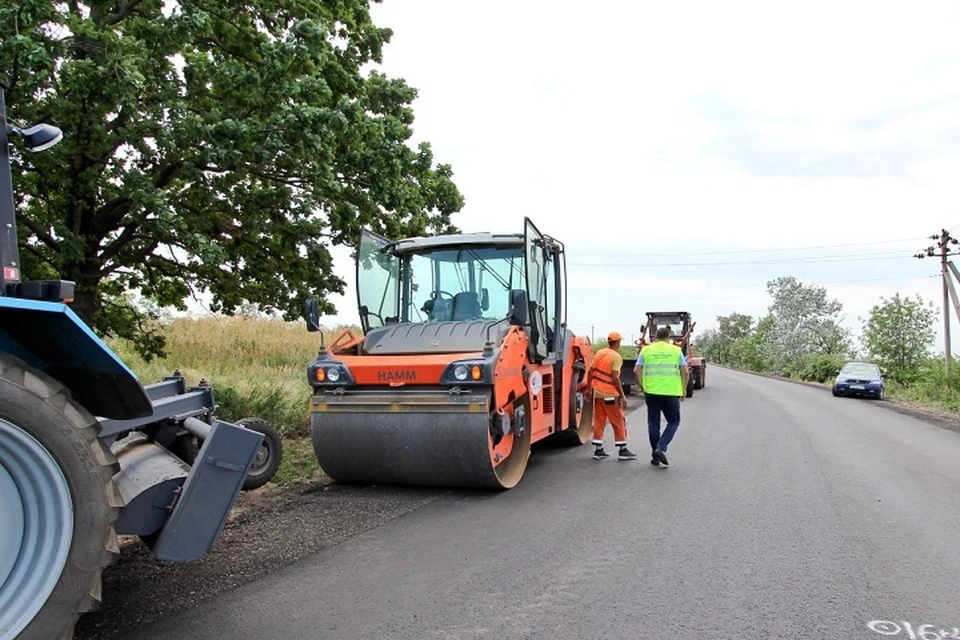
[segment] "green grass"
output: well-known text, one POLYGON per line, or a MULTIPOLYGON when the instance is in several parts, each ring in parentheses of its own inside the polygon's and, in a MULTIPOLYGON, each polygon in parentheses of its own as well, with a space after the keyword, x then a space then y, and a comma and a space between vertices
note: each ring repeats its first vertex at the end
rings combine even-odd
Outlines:
POLYGON ((941 409, 960 414, 960 362, 952 362, 951 375, 947 381, 942 360, 931 360, 924 365, 913 381, 909 384, 902 384, 892 381, 887 383, 887 392, 889 397, 903 400, 941 409))
POLYGON ((292 481, 315 478, 324 475, 316 458, 309 438, 291 438, 284 441, 283 460, 272 481, 275 485, 282 485, 292 481))

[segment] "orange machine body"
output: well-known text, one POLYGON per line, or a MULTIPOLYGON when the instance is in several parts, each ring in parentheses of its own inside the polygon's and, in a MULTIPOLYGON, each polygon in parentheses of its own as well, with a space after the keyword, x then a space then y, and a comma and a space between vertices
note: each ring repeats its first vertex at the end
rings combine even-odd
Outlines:
POLYGON ((566 326, 565 254, 562 243, 539 233, 528 219, 524 234, 471 234, 418 238, 392 242, 364 230, 358 252, 358 298, 363 335, 346 330, 306 368, 312 388, 311 425, 314 449, 325 472, 337 481, 511 488, 523 475, 532 444, 554 435, 574 446, 589 441, 592 412, 586 397, 586 374, 594 355, 588 337, 575 335, 566 326))
MULTIPOLYGON (((352 389, 372 391, 435 390, 450 382, 444 376, 456 362, 466 363, 468 379, 461 382, 490 395, 491 417, 505 414, 514 420, 514 409, 520 399, 528 398, 527 418, 531 444, 540 441, 555 433, 576 430, 582 420, 583 406, 573 405, 573 399, 586 392, 586 374, 594 355, 587 337, 575 337, 570 341, 569 352, 559 359, 555 358, 539 363, 531 362, 529 358, 529 340, 521 328, 511 327, 494 354, 477 351, 435 354, 387 355, 360 355, 362 339, 349 330, 343 331, 329 349, 331 359, 343 366, 352 378, 352 389)), ((491 438, 490 448, 492 455, 505 458, 511 454, 513 439, 508 437, 496 442, 491 438)), ((319 383, 328 381, 324 367, 312 368, 312 379, 319 383)))

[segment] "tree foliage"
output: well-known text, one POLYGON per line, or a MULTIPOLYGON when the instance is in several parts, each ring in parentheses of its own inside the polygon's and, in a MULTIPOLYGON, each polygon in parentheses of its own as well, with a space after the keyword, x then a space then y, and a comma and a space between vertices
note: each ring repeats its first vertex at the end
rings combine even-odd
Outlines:
POLYGON ((329 246, 355 243, 362 225, 389 237, 454 230, 449 217, 464 205, 448 165, 435 165, 429 143, 409 146, 416 90, 365 66, 379 61, 392 32, 372 24, 367 0, 255 0, 240 4, 205 0, 131 0, 60 3, 47 0, 14 0, 0 5, 0 68, 8 72, 8 109, 11 119, 27 124, 43 120, 63 128, 64 142, 43 154, 14 156, 22 260, 26 276, 66 278, 77 283, 75 311, 101 334, 134 338, 143 355, 162 353, 162 340, 143 331, 144 311, 129 304, 125 293, 136 290, 156 304, 184 309, 184 299, 196 291, 210 292, 213 310, 230 313, 246 302, 296 318, 304 297, 316 296, 325 312, 334 311, 325 294, 344 291, 345 282, 334 273, 329 246))
POLYGON ((864 347, 873 359, 886 368, 891 377, 900 382, 909 382, 913 380, 928 356, 930 347, 934 339, 935 310, 932 302, 925 302, 919 294, 913 298, 902 296, 897 292, 890 298, 881 298, 880 302, 871 309, 863 327, 863 337, 864 347))
POLYGON ((780 277, 767 282, 767 290, 772 299, 769 309, 773 324, 772 330, 764 344, 764 350, 776 367, 785 367, 807 355, 816 354, 844 354, 851 349, 849 331, 840 326, 842 305, 839 301, 828 298, 824 287, 803 284, 793 277, 780 277))
POLYGON ((735 312, 725 316, 717 316, 717 328, 704 331, 695 342, 695 348, 704 353, 707 358, 720 364, 732 364, 736 358, 735 353, 738 341, 746 339, 751 335, 753 320, 751 316, 735 312))
MULTIPOLYGON (((840 325, 842 306, 839 301, 831 300, 823 287, 803 285, 794 278, 779 278, 768 282, 767 288, 772 300, 768 314, 756 320, 747 315, 736 313, 718 317, 716 326, 701 333, 694 346, 711 361, 735 368, 776 374, 809 381, 826 382, 832 380, 845 362, 855 357, 849 330, 840 325)), ((897 293, 891 298, 881 298, 863 322, 862 341, 868 358, 886 369, 890 377, 918 399, 931 399, 948 408, 960 407, 960 375, 945 379, 941 362, 929 359, 929 350, 934 338, 935 307, 917 295, 911 299, 897 293)))

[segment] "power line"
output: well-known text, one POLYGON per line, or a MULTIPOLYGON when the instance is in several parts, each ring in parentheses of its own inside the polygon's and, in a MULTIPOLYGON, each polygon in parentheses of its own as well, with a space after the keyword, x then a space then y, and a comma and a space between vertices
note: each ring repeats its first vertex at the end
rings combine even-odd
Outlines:
MULTIPOLYGON (((568 262, 571 266, 608 268, 615 267, 659 268, 664 267, 680 267, 753 265, 776 264, 817 264, 833 262, 844 262, 894 260, 902 260, 911 258, 911 256, 889 252, 875 254, 857 254, 796 258, 711 262, 630 262, 586 262, 572 261, 568 262)), ((643 257, 649 257, 648 253, 643 257)))
MULTIPOLYGON (((926 237, 915 237, 893 240, 810 246, 786 248, 735 250, 707 252, 677 252, 666 254, 644 254, 649 257, 676 257, 699 256, 728 255, 734 255, 760 253, 769 253, 812 250, 834 248, 869 246, 910 242, 927 239, 926 237)), ((575 253, 571 252, 569 256, 577 258, 586 257, 599 257, 606 258, 615 257, 608 253, 598 254, 575 253)))
POLYGON ((844 280, 822 281, 811 281, 812 284, 844 284, 851 283, 874 282, 892 282, 908 280, 931 279, 940 277, 939 273, 934 275, 918 276, 906 276, 891 278, 876 278, 854 279, 844 280))

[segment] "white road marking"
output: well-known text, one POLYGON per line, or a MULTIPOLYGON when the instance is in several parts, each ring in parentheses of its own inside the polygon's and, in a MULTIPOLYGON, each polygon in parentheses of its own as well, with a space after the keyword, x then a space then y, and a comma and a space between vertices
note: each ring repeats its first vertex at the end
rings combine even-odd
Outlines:
POLYGON ((960 626, 949 629, 938 628, 937 625, 927 624, 914 625, 907 621, 894 622, 887 620, 873 620, 866 624, 869 629, 881 635, 891 637, 900 635, 911 640, 934 640, 955 639, 960 640, 960 626))

